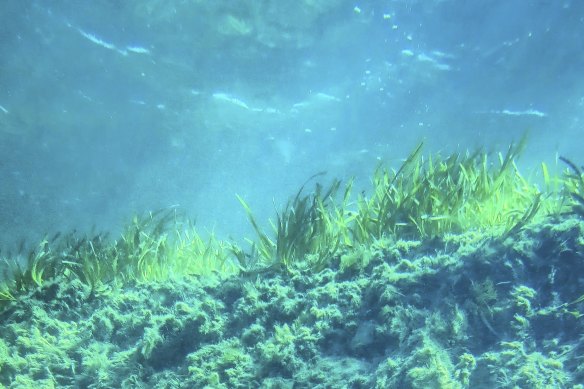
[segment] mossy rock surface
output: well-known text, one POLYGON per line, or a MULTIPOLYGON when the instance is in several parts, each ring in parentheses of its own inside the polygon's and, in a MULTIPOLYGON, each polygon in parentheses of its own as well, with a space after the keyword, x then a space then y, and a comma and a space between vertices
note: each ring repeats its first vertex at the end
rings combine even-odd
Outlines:
POLYGON ((0 316, 0 384, 9 387, 85 387, 236 388, 241 387, 286 388, 344 387, 353 388, 493 388, 498 387, 573 388, 584 382, 583 342, 584 324, 584 221, 566 218, 533 224, 510 236, 498 239, 471 232, 423 241, 379 241, 334 259, 326 269, 317 273, 300 269, 226 277, 183 277, 162 282, 132 283, 113 290, 103 289, 96 293, 78 280, 54 279, 6 306, 0 316))

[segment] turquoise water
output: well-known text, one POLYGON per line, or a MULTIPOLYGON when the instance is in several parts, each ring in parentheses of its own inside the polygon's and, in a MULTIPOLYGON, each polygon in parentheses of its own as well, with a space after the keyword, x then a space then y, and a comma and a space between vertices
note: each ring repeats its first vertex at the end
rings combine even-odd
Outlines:
POLYGON ((542 160, 553 161, 557 153, 576 158, 582 153, 581 135, 583 43, 582 3, 575 1, 497 1, 481 4, 459 1, 355 1, 327 0, 323 1, 238 2, 220 1, 108 1, 86 2, 4 1, 0 6, 1 27, 0 118, 1 185, 0 228, 4 246, 24 237, 34 240, 49 231, 76 229, 115 230, 138 211, 178 206, 199 223, 227 236, 249 232, 236 193, 247 199, 261 221, 272 215, 274 202, 277 208, 311 175, 325 170, 329 179, 357 176, 365 189, 370 172, 380 158, 396 165, 423 138, 429 151, 452 151, 480 146, 497 152, 528 130, 530 138, 528 151, 521 162, 530 167, 542 160))
POLYGON ((228 1, 180 0, 22 1, 0 1, 0 388, 584 388, 584 173, 582 120, 584 115, 584 1, 342 0, 228 1))

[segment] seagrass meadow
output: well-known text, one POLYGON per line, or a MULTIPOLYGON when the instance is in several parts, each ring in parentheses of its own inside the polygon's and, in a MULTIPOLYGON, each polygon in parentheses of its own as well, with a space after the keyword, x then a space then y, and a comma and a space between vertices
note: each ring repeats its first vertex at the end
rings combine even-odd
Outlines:
POLYGON ((397 170, 382 165, 373 172, 371 190, 355 195, 352 182, 313 183, 322 177, 312 177, 275 216, 266 230, 243 198, 239 199, 255 232, 247 247, 215 236, 204 237, 174 209, 148 213, 134 218, 118 238, 100 234, 53 234, 29 251, 3 255, 5 278, 0 290, 0 387, 15 388, 577 388, 584 388, 584 176, 578 164, 560 157, 561 172, 555 174, 543 163, 535 175, 523 176, 515 163, 523 148, 523 141, 496 155, 480 151, 427 156, 419 144, 397 170))

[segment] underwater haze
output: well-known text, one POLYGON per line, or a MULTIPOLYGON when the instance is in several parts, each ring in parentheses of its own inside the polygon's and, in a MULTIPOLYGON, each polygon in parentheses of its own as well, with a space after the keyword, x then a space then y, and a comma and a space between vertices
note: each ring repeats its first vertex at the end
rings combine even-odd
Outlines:
POLYGON ((319 180, 356 178, 358 189, 367 188, 370 173, 381 160, 397 166, 421 140, 429 151, 447 152, 482 147, 489 151, 504 151, 511 142, 528 133, 528 148, 519 162, 523 165, 554 159, 557 153, 578 159, 582 154, 582 118, 584 114, 584 3, 580 1, 508 0, 480 2, 449 0, 423 1, 408 0, 382 1, 311 0, 295 1, 175 1, 171 0, 31 1, 6 0, 0 3, 0 232, 2 248, 9 250, 24 238, 29 243, 56 231, 118 231, 134 214, 176 206, 199 225, 224 237, 244 235, 251 231, 236 193, 246 201, 260 220, 267 220, 311 175, 326 172, 319 180))
POLYGON ((237 0, 0 0, 0 388, 374 389, 584 389, 584 0, 237 0))

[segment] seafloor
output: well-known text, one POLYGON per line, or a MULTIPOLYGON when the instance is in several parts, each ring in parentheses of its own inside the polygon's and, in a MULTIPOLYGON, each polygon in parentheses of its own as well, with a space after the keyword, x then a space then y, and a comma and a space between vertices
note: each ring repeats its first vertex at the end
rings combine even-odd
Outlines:
POLYGON ((529 226, 504 240, 470 232, 426 241, 379 241, 338 258, 324 271, 265 272, 246 276, 218 277, 190 277, 162 282, 136 283, 94 295, 85 284, 61 278, 47 283, 7 306, 0 315, 0 388, 418 388, 584 388, 584 220, 558 216, 529 226))

